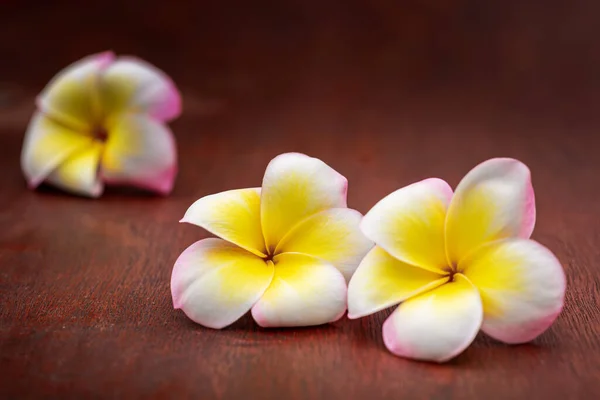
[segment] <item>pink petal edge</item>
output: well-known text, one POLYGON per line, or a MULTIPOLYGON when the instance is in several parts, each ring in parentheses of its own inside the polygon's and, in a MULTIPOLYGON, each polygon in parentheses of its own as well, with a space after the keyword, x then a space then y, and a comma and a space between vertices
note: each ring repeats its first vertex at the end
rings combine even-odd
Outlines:
POLYGON ((397 336, 397 333, 391 319, 391 313, 386 319, 382 327, 382 335, 384 344, 389 351, 395 355, 403 357, 411 357, 413 353, 409 347, 404 345, 396 340, 397 336))
POLYGON ((251 314, 256 323, 261 327, 265 328, 267 327, 266 320, 264 316, 260 310, 254 304, 251 309, 251 314))
POLYGON ((508 344, 516 345, 530 342, 545 332, 554 322, 558 316, 562 311, 564 305, 564 301, 563 303, 557 312, 551 314, 544 318, 526 323, 522 324, 519 328, 524 332, 522 336, 516 337, 511 341, 497 339, 492 335, 485 333, 489 336, 497 340, 502 342, 508 344))
POLYGON ((519 236, 525 238, 530 238, 535 226, 536 219, 536 215, 535 196, 534 191, 531 180, 531 173, 529 176, 528 185, 524 207, 524 213, 521 230, 520 229, 519 236))
POLYGON ((528 166, 519 160, 509 157, 495 157, 481 162, 469 171, 466 176, 483 166, 489 163, 498 162, 511 163, 513 166, 524 167, 527 174, 527 185, 523 208, 523 218, 521 222, 521 227, 517 236, 524 238, 529 239, 534 229, 536 218, 535 196, 531 178, 531 172, 528 166))
POLYGON ((485 318, 481 329, 489 336, 504 343, 511 344, 520 344, 527 343, 535 339, 549 329, 554 322, 563 310, 567 281, 565 271, 556 255, 547 248, 543 246, 554 259, 559 267, 556 271, 560 273, 560 284, 562 288, 562 295, 560 305, 555 312, 547 315, 546 317, 525 323, 519 326, 521 332, 522 332, 520 336, 516 336, 511 340, 502 339, 495 337, 495 335, 488 333, 485 327, 485 318))
POLYGON ((181 93, 170 76, 160 69, 147 61, 132 55, 124 55, 119 57, 119 60, 127 61, 142 65, 146 68, 149 68, 156 72, 164 81, 168 87, 167 100, 159 107, 151 111, 149 115, 155 119, 162 122, 168 122, 180 116, 182 109, 182 104, 181 93))
POLYGON ((433 361, 434 362, 443 363, 454 358, 466 350, 478 334, 479 330, 475 331, 474 337, 466 337, 466 339, 461 346, 457 347, 457 349, 448 356, 442 359, 436 360, 425 360, 415 357, 415 354, 411 347, 403 344, 397 340, 397 333, 393 324, 391 321, 392 315, 390 315, 383 324, 382 333, 384 344, 389 351, 393 354, 400 357, 429 362, 433 361))
POLYGON ((125 181, 113 180, 102 175, 101 176, 102 181, 107 184, 113 186, 132 186, 157 193, 164 196, 169 195, 173 189, 176 176, 178 172, 178 167, 176 161, 173 165, 155 174, 153 177, 141 179, 133 179, 125 181))

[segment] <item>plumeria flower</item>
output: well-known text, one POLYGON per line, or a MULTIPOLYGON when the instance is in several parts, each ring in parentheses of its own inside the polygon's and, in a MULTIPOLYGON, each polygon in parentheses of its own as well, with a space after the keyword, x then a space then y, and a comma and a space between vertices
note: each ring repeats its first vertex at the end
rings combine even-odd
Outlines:
POLYGON ((373 245, 359 230, 362 214, 346 207, 347 179, 320 160, 296 153, 287 153, 274 158, 267 167, 261 188, 232 190, 204 197, 192 204, 181 221, 199 226, 220 237, 201 240, 187 248, 176 261, 172 274, 171 287, 174 307, 182 309, 190 319, 207 327, 219 329, 231 324, 250 310, 255 321, 262 327, 306 326, 324 324, 341 318, 346 310, 347 298, 347 282, 361 260, 373 245))
POLYGON ((361 263, 349 285, 349 318, 359 318, 401 303, 383 324, 383 337, 386 347, 396 355, 416 359, 443 362, 461 353, 474 339, 480 329, 495 339, 511 344, 527 342, 538 336, 550 326, 562 309, 565 289, 565 276, 559 261, 548 249, 529 238, 535 225, 535 200, 528 167, 514 159, 492 159, 477 166, 462 179, 454 194, 447 183, 439 179, 427 179, 398 190, 381 200, 365 216, 361 224, 362 232, 377 244, 361 263))
POLYGON ((87 57, 69 66, 54 77, 37 98, 37 110, 33 116, 26 133, 21 158, 22 169, 32 189, 45 182, 76 194, 98 198, 102 194, 104 184, 128 184, 167 195, 172 190, 177 168, 176 148, 173 136, 165 122, 179 116, 181 108, 180 96, 173 82, 162 72, 144 61, 131 57, 116 57, 111 51, 87 57))

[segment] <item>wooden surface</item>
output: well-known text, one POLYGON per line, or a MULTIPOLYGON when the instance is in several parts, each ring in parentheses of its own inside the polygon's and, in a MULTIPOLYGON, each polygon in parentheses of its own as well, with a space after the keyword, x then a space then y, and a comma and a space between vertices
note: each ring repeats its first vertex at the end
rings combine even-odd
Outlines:
POLYGON ((6 1, 0 3, 0 398, 194 398, 335 399, 339 398, 442 399, 587 399, 600 398, 600 185, 600 97, 599 4, 593 1, 501 2, 443 1, 301 2, 179 2, 151 1, 142 9, 132 1, 75 6, 65 2, 6 1), (402 360, 385 351, 380 328, 390 310, 356 321, 342 320, 331 325, 307 329, 260 329, 248 316, 221 332, 196 326, 172 306, 169 285, 172 264, 183 249, 208 235, 201 229, 176 223, 190 204, 199 197, 224 190, 259 185, 268 160, 285 151, 300 151, 323 159, 349 179, 349 205, 364 213, 383 196, 402 186, 429 176, 440 176, 454 186, 467 171, 482 160, 496 156, 514 156, 531 166, 539 219, 533 237, 553 250, 563 263, 568 281, 565 309, 553 326, 533 343, 510 348, 481 334, 466 352, 447 365, 436 365, 402 360), (180 172, 172 197, 159 198, 125 190, 110 190, 99 200, 80 199, 50 189, 28 192, 18 166, 24 128, 33 109, 33 97, 58 69, 86 54, 110 48, 144 57, 170 73, 184 93, 184 115, 172 125, 178 140, 180 172))

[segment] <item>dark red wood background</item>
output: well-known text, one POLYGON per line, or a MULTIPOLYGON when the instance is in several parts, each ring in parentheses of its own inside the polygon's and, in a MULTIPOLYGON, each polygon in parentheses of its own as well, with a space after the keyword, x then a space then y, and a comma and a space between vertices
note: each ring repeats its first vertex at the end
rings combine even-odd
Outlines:
POLYGON ((190 0, 133 2, 2 1, 0 9, 0 398, 217 398, 314 399, 361 398, 600 399, 600 189, 598 178, 600 171, 600 4, 595 1, 313 1, 203 2, 190 0), (300 151, 321 158, 349 178, 349 205, 365 213, 381 197, 402 186, 433 175, 455 184, 474 165, 495 155, 519 158, 532 168, 539 220, 533 237, 552 249, 563 263, 568 281, 565 310, 550 330, 529 345, 509 347, 480 335, 468 350, 449 364, 435 365, 398 359, 384 350, 380 327, 389 310, 367 318, 308 329, 259 329, 249 317, 220 332, 199 327, 172 308, 169 285, 171 268, 180 251, 208 234, 197 228, 176 223, 191 203, 199 197, 228 189, 259 185, 268 160, 285 151, 300 151), (181 170, 172 197, 159 198, 125 190, 109 190, 101 200, 86 200, 50 190, 27 191, 18 165, 24 128, 33 109, 33 97, 60 68, 84 55, 108 49, 139 55, 169 72, 184 93, 184 115, 172 125, 178 140, 181 170))

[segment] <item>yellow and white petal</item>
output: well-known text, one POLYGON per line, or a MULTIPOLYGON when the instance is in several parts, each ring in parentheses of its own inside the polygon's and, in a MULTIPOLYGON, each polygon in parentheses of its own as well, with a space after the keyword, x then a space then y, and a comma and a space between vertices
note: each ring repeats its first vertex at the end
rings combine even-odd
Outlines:
POLYGON ((259 301, 252 307, 252 314, 256 322, 263 327, 282 327, 319 325, 335 321, 342 317, 346 309, 346 299, 347 289, 345 279, 335 267, 313 257, 301 254, 288 253, 275 256, 275 272, 271 284, 259 301))
POLYGON ((331 208, 337 208, 346 207, 347 179, 341 175, 322 161, 299 153, 287 153, 278 156, 271 161, 267 167, 263 181, 261 199, 261 219, 264 236, 269 250, 274 250, 281 239, 298 223, 307 217, 318 212, 331 208))
POLYGON ((468 173, 459 184, 449 207, 446 225, 446 241, 448 256, 452 264, 456 265, 462 258, 482 244, 496 240, 513 237, 529 238, 534 228, 536 212, 534 194, 531 182, 530 172, 526 165, 516 160, 507 158, 496 158, 481 163, 468 173))
POLYGON ((81 134, 59 123, 40 112, 36 112, 32 118, 25 135, 24 143, 21 155, 21 167, 30 187, 35 188, 61 163, 75 151, 86 148, 92 143, 92 138, 81 134))
POLYGON ((353 319, 369 315, 397 304, 411 297, 432 289, 447 282, 448 278, 441 275, 403 262, 393 257, 380 247, 376 246, 364 258, 350 281, 348 288, 348 318, 353 319))
POLYGON ((216 329, 220 329, 234 322, 250 310, 269 285, 273 276, 273 264, 266 262, 252 254, 232 244, 218 238, 208 238, 195 243, 184 251, 177 260, 173 269, 171 280, 171 289, 174 307, 182 309, 189 318, 202 325, 216 329))
POLYGON ((476 288, 462 275, 456 274, 453 281, 404 302, 388 317, 383 326, 383 337, 385 345, 392 353, 402 357, 429 361, 444 362, 458 355, 468 347, 476 336, 482 323, 483 313, 481 301, 476 288))
POLYGON ((458 266, 479 290, 483 302, 484 312, 483 330, 490 336, 507 343, 522 343, 530 341, 546 330, 554 321, 562 309, 566 284, 564 273, 559 261, 547 248, 532 240, 516 238, 498 241, 482 246, 458 266))
POLYGON ((180 222, 185 222, 199 226, 218 236, 247 250, 260 257, 266 257, 266 251, 260 223, 260 188, 247 188, 227 191, 203 197, 191 205, 180 222))
POLYGON ((103 178, 107 183, 122 184, 128 184, 163 194, 167 194, 171 192, 177 172, 177 153, 173 135, 168 127, 150 117, 139 114, 123 114, 107 121, 108 137, 102 159, 101 172, 103 178))
POLYGON ((444 238, 444 227, 447 207, 452 197, 452 190, 445 181, 435 178, 431 178, 410 185, 400 189, 387 196, 377 203, 365 216, 361 224, 361 228, 365 235, 393 256, 403 261, 434 272, 443 272, 448 263, 446 256, 444 238))
POLYGON ((181 97, 173 81, 162 71, 143 60, 128 56, 119 58, 106 69, 102 75, 100 87, 101 102, 104 112, 110 115, 126 112, 145 113, 160 121, 168 121, 178 116, 181 111, 181 97))
POLYGON ((359 227, 362 216, 358 211, 346 208, 335 208, 319 212, 307 218, 295 226, 278 244, 275 254, 290 252, 306 254, 324 260, 336 267, 344 276, 347 282, 349 280, 363 258, 373 246, 372 242, 364 236, 359 227))
POLYGON ((114 61, 114 54, 110 52, 104 52, 86 57, 76 62, 59 72, 48 84, 37 98, 38 107, 44 112, 50 115, 55 119, 79 131, 91 132, 101 117, 100 105, 98 95, 98 86, 101 73, 114 61))
POLYGON ((98 169, 103 147, 102 143, 95 141, 84 148, 73 153, 64 161, 45 179, 50 183, 67 191, 84 196, 94 197, 98 197, 102 194, 103 188, 103 184, 99 178, 98 169))

